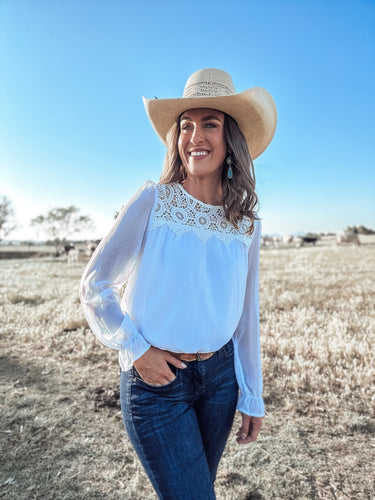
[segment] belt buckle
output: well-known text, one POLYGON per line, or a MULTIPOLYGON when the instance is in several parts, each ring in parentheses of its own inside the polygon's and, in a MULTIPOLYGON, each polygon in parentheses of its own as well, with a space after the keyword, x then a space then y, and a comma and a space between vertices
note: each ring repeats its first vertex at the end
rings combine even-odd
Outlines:
POLYGON ((201 361, 202 359, 201 354, 200 353, 196 353, 196 359, 197 361, 201 361))

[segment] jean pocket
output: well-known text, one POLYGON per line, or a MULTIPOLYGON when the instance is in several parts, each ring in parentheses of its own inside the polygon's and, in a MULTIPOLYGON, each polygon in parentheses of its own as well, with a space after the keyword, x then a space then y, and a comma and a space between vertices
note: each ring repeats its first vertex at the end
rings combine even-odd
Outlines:
POLYGON ((179 373, 178 369, 172 365, 171 366, 168 362, 168 365, 171 370, 174 374, 175 376, 173 380, 165 384, 161 385, 154 385, 149 383, 144 380, 134 366, 132 367, 133 373, 133 379, 138 383, 150 389, 157 390, 161 390, 165 388, 168 388, 175 384, 177 381, 179 373))
POLYGON ((225 356, 228 357, 232 356, 234 352, 234 347, 232 339, 228 342, 228 343, 224 345, 222 349, 225 356))

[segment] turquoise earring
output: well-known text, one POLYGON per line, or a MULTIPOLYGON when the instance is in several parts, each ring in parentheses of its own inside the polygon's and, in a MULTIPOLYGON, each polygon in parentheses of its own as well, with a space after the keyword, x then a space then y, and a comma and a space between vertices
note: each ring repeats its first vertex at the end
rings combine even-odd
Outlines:
POLYGON ((232 155, 228 155, 226 159, 226 163, 228 166, 227 175, 228 179, 232 179, 233 175, 232 167, 233 161, 233 160, 231 156, 232 155))

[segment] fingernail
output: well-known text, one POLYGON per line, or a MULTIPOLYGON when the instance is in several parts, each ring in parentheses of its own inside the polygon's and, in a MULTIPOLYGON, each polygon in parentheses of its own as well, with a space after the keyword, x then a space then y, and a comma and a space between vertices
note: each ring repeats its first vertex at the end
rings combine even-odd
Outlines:
POLYGON ((241 437, 244 441, 245 440, 247 436, 245 435, 247 434, 242 434, 241 437))
POLYGON ((181 363, 181 367, 184 368, 188 367, 187 366, 185 363, 181 363))

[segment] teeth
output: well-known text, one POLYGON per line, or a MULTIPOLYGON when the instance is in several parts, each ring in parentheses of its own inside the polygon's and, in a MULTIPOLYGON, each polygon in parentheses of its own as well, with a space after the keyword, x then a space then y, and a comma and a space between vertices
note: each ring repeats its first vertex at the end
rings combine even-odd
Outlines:
POLYGON ((192 157, 193 156, 203 156, 208 155, 208 152, 206 151, 194 151, 190 153, 192 157))

